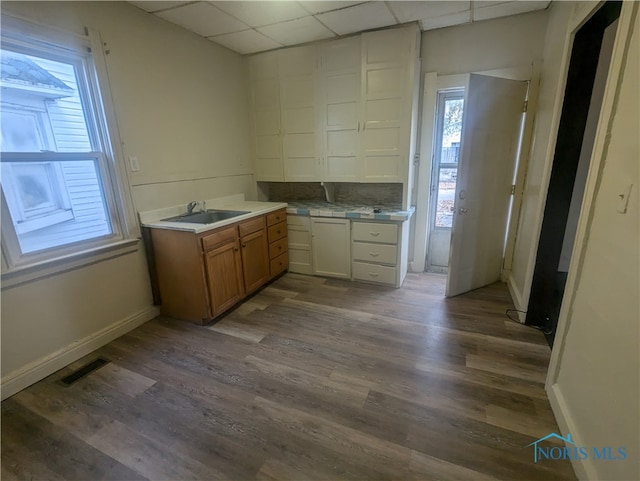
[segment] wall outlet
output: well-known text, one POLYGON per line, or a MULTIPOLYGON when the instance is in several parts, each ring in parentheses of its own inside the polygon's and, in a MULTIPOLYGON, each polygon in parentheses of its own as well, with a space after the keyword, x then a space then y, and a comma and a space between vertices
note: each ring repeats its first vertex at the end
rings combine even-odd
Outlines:
POLYGON ((136 156, 131 156, 129 157, 130 169, 132 172, 136 172, 140 170, 138 160, 136 156))

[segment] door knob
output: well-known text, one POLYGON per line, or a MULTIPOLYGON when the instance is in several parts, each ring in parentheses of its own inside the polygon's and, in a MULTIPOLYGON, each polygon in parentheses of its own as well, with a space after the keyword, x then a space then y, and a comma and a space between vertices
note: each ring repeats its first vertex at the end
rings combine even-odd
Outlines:
POLYGON ((460 214, 464 214, 468 212, 468 209, 466 208, 460 208, 459 211, 460 214))

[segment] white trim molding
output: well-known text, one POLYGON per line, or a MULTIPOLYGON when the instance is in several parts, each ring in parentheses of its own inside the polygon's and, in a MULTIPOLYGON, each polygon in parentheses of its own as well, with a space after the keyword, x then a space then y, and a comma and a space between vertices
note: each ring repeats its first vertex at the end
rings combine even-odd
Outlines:
POLYGON ((1 400, 5 399, 52 374, 75 361, 145 323, 159 315, 159 307, 150 306, 130 316, 72 343, 53 353, 36 360, 8 374, 1 379, 1 400))

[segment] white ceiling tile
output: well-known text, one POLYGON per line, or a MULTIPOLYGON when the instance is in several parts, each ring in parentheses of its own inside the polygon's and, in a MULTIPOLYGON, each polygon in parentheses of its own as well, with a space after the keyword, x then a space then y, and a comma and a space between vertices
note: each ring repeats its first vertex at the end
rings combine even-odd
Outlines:
POLYGON ((249 29, 247 25, 235 19, 206 2, 200 2, 157 13, 158 16, 172 22, 182 26, 198 34, 206 37, 239 31, 249 29))
POLYGON ((131 1, 129 2, 148 12, 154 12, 171 8, 188 3, 187 1, 165 1, 161 0, 155 1, 151 0, 149 1, 131 1))
POLYGON ((292 45, 334 37, 335 35, 314 18, 308 15, 307 17, 271 25, 258 28, 257 30, 272 39, 285 45, 292 45))
POLYGON ((246 30, 244 31, 226 34, 208 38, 213 41, 241 54, 248 54, 278 48, 284 45, 275 41, 254 30, 246 30))
POLYGON ((387 4, 401 23, 446 16, 470 10, 471 1, 391 1, 387 4))
POLYGON ((365 2, 359 1, 301 1, 297 3, 300 3, 309 13, 316 14, 341 9, 350 6, 356 5, 365 2))
POLYGON ((307 11, 296 2, 290 1, 216 1, 210 3, 227 13, 253 27, 268 25, 299 18, 309 15, 307 11))
POLYGON ((473 20, 477 21, 514 15, 544 9, 549 5, 550 1, 511 1, 509 2, 496 3, 494 2, 474 2, 473 15, 473 20))
POLYGON ((394 25, 397 23, 393 16, 387 8, 384 2, 374 1, 336 11, 320 14, 316 16, 320 21, 335 32, 341 35, 387 26, 394 25))
POLYGON ((431 17, 420 20, 420 24, 423 31, 470 23, 472 14, 471 9, 466 11, 460 12, 449 15, 445 15, 437 17, 431 17))

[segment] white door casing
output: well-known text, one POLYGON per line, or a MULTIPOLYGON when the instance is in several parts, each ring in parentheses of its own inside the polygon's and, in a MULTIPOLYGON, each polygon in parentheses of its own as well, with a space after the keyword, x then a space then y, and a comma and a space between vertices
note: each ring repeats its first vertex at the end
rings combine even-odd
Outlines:
POLYGON ((511 194, 511 188, 520 133, 527 82, 470 74, 463 117, 463 127, 452 232, 446 296, 454 296, 487 285, 500 280, 511 194))

